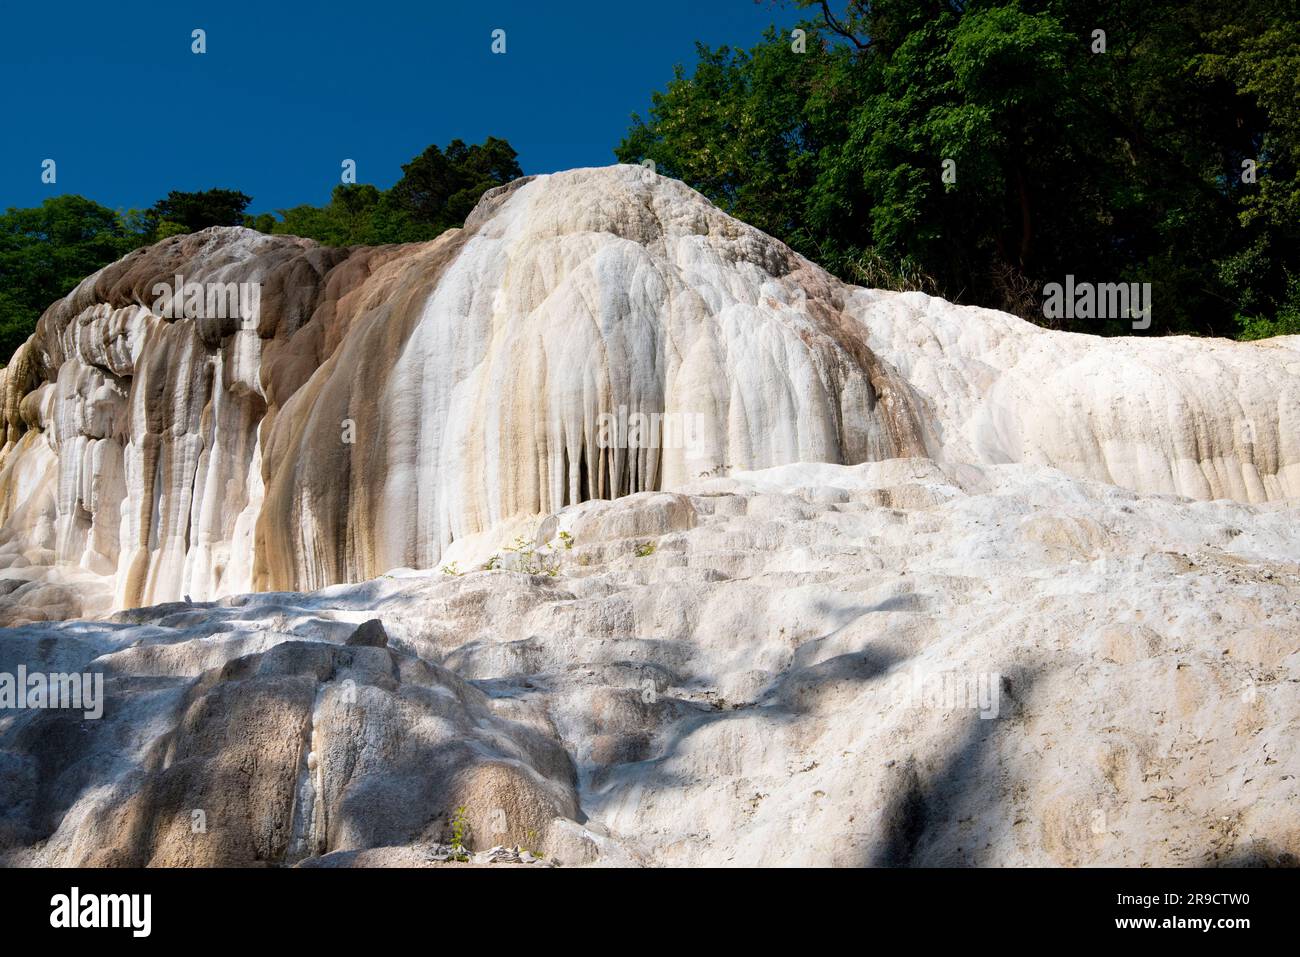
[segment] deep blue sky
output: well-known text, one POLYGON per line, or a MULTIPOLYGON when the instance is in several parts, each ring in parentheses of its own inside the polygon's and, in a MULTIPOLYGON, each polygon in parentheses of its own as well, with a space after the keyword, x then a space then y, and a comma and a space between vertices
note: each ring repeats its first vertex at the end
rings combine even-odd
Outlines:
POLYGON ((405 163, 430 143, 503 137, 517 149, 525 174, 609 163, 633 111, 645 113, 652 91, 664 87, 675 63, 694 64, 694 41, 750 47, 770 22, 785 28, 799 20, 798 11, 763 0, 719 0, 467 2, 369 0, 156 2, 0 1, 0 207, 35 205, 52 194, 79 193, 113 208, 145 207, 172 189, 236 188, 254 197, 250 212, 326 201, 346 157, 358 161, 358 180, 389 188, 405 163), (208 53, 191 54, 191 30, 206 28, 208 53), (507 54, 491 54, 491 30, 507 30, 507 54), (57 160, 57 185, 41 184, 41 161, 57 160))

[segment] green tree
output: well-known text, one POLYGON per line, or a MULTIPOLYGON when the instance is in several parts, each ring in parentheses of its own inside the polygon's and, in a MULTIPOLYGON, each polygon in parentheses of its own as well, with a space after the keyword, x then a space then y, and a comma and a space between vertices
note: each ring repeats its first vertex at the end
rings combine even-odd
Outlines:
POLYGON ((171 223, 181 227, 180 232, 193 232, 212 226, 233 226, 242 225, 244 221, 244 211, 252 198, 241 192, 225 189, 211 189, 197 192, 173 191, 150 207, 149 215, 154 224, 171 223))
POLYGON ((832 258, 835 250, 822 246, 830 237, 826 231, 810 229, 808 211, 819 170, 819 154, 840 136, 857 91, 843 53, 813 41, 804 54, 794 53, 788 41, 769 31, 763 43, 748 51, 697 46, 698 63, 692 76, 678 66, 666 91, 654 93, 648 119, 634 114, 632 128, 614 153, 621 162, 636 163, 652 159, 658 172, 689 182, 738 218, 780 237, 806 252, 832 258), (827 76, 836 76, 839 82, 826 84, 827 76))
POLYGON ((445 152, 431 144, 421 154, 402 166, 403 174, 388 195, 395 209, 406 214, 411 224, 424 234, 421 238, 432 238, 448 228, 461 225, 484 191, 522 176, 516 153, 505 140, 489 136, 483 144, 469 145, 458 139, 451 140, 445 152))
POLYGON ((0 353, 6 361, 34 330, 38 318, 49 305, 72 290, 82 279, 147 241, 143 232, 138 229, 140 215, 124 216, 80 196, 66 195, 45 200, 39 208, 9 208, 0 218, 0 353))
POLYGON ((1268 335, 1300 333, 1300 275, 1296 252, 1300 247, 1300 18, 1269 19, 1261 5, 1252 5, 1246 14, 1254 22, 1230 24, 1209 36, 1213 47, 1198 60, 1200 75, 1216 82, 1232 84, 1239 93, 1237 103, 1242 113, 1254 114, 1249 128, 1262 131, 1231 158, 1240 164, 1255 165, 1254 183, 1244 183, 1241 169, 1228 170, 1227 182, 1237 194, 1238 226, 1235 246, 1218 261, 1220 279, 1231 292, 1243 338, 1261 338, 1268 335))
POLYGON ((505 140, 489 137, 481 144, 468 146, 459 140, 453 140, 445 151, 433 144, 403 167, 404 174, 391 190, 382 191, 369 184, 336 185, 327 204, 318 207, 306 204, 279 211, 280 221, 263 215, 245 218, 245 223, 261 231, 302 236, 335 246, 380 244, 423 241, 434 238, 447 229, 460 226, 485 191, 522 176, 515 152, 505 140))

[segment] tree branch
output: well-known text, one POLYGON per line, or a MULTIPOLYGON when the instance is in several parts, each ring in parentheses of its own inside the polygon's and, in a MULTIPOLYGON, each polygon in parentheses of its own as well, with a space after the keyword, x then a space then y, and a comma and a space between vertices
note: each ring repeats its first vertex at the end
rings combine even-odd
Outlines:
POLYGON ((825 22, 831 30, 852 43, 860 51, 868 49, 870 45, 870 38, 865 42, 861 41, 849 28, 838 21, 830 10, 829 0, 820 0, 820 5, 825 22))

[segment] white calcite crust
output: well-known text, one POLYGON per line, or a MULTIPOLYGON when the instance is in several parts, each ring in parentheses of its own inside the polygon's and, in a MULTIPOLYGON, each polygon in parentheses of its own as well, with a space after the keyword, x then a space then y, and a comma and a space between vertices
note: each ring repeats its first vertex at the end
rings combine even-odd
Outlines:
POLYGON ((101 720, 55 709, 0 712, 0 863, 63 865, 457 865, 447 848, 460 807, 478 860, 526 861, 515 845, 559 864, 1111 865, 1294 864, 1299 858, 1300 625, 1300 339, 1098 338, 1047 331, 1011 316, 922 296, 852 288, 675 182, 629 166, 526 178, 486 194, 464 227, 425 244, 343 250, 231 228, 172 238, 101 270, 52 307, 0 375, 0 626, 0 673, 102 671, 107 695, 101 720), (261 283, 256 318, 156 316, 150 289, 180 273, 192 281, 261 283), (654 439, 681 424, 690 441, 609 443, 601 423, 637 412, 652 417, 654 439))
POLYGON ((777 241, 723 214, 689 188, 636 167, 620 166, 528 178, 487 194, 465 226, 427 244, 348 251, 237 229, 215 229, 166 241, 108 267, 50 310, 0 378, 7 441, 0 456, 0 574, 36 583, 12 591, 4 620, 17 623, 89 610, 367 579, 395 567, 435 568, 452 542, 585 500, 676 487, 701 475, 803 462, 848 464, 921 454, 947 464, 1031 463, 1145 492, 1263 503, 1300 495, 1300 345, 1292 338, 1252 344, 1184 338, 1105 339, 1047 331, 1010 316, 927 297, 846 287, 777 241), (188 280, 262 283, 260 320, 166 319, 150 313, 150 288, 178 272, 188 280), (601 418, 639 413, 681 426, 676 442, 664 430, 611 449, 601 418), (28 601, 32 587, 57 587, 72 575, 83 582, 60 603, 28 601))
POLYGON ((37 624, 0 631, 0 669, 102 670, 107 674, 104 718, 87 722, 55 710, 0 718, 0 771, 8 796, 0 813, 0 855, 11 864, 424 864, 462 806, 477 850, 519 844, 562 864, 1167 866, 1294 863, 1300 854, 1297 635, 1300 631, 1300 545, 1287 507, 1147 496, 1024 464, 947 470, 918 457, 860 465, 794 465, 567 507, 536 530, 557 545, 553 574, 526 575, 498 542, 499 568, 480 570, 468 541, 452 546, 463 574, 406 572, 308 593, 267 593, 128 611, 106 621, 37 624), (360 622, 381 619, 388 647, 344 645, 360 622), (192 834, 190 809, 207 809, 208 832, 192 834), (975 693, 947 693, 945 680, 975 693))

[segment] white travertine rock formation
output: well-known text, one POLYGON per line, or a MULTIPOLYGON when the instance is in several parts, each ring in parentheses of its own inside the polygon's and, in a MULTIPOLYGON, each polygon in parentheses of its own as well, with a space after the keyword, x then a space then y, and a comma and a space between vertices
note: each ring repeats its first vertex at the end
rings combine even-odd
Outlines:
POLYGON ((446 849, 458 807, 478 860, 526 860, 516 846, 560 864, 1116 865, 1293 864, 1300 858, 1300 715, 1296 634, 1300 632, 1300 340, 1101 339, 1050 332, 997 312, 847 286, 683 186, 630 166, 525 179, 486 194, 465 226, 427 244, 344 250, 229 228, 169 239, 102 270, 49 310, 0 375, 0 626, 0 681, 19 672, 103 674, 103 717, 55 707, 0 710, 0 865, 454 865, 446 849), (155 287, 176 277, 206 285, 260 284, 257 311, 171 318, 153 313, 155 287))
POLYGON ((1253 344, 1191 339, 1102 339, 1046 331, 1010 316, 931 298, 848 287, 771 238, 727 216, 684 185, 630 165, 524 179, 486 194, 464 228, 414 246, 343 250, 238 229, 215 229, 167 240, 102 270, 53 307, 0 375, 0 583, 0 624, 61 617, 183 598, 208 599, 251 590, 306 589, 370 578, 394 567, 434 568, 453 542, 582 501, 676 487, 701 475, 803 462, 847 464, 923 455, 947 465, 1027 462, 1141 491, 1262 502, 1300 496, 1300 345, 1294 337, 1253 344), (154 286, 179 274, 189 283, 260 283, 260 315, 168 319, 153 314, 154 286), (651 435, 611 443, 602 437, 602 421, 656 414, 651 435))
POLYGON ((944 467, 913 457, 854 466, 799 464, 563 508, 536 532, 557 545, 540 575, 517 571, 530 558, 500 551, 501 567, 479 570, 465 538, 448 551, 466 574, 404 573, 308 593, 266 593, 122 612, 105 621, 41 623, 0 631, 0 671, 103 672, 104 716, 92 721, 66 709, 7 712, 0 723, 0 865, 423 865, 451 836, 448 819, 463 806, 472 851, 517 844, 560 864, 1134 866, 1296 863, 1300 858, 1300 655, 1300 543, 1289 507, 1144 495, 1029 465, 944 467), (357 625, 377 617, 384 627, 357 641, 357 625), (205 809, 206 830, 192 828, 193 809, 205 809))

